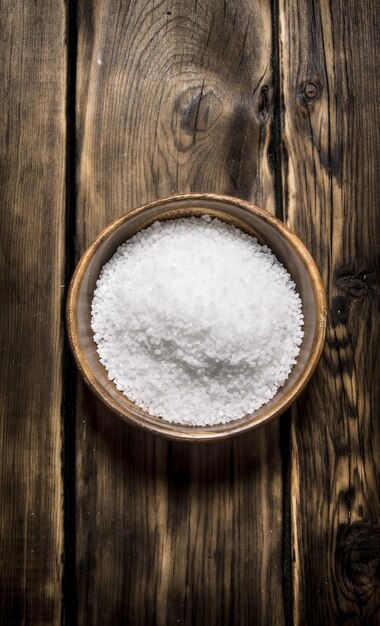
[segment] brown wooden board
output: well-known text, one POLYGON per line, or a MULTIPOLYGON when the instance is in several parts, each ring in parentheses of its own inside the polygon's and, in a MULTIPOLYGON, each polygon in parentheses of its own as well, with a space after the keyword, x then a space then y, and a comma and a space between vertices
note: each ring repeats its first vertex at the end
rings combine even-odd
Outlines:
POLYGON ((63 519, 61 467, 62 333, 62 300, 64 291, 65 150, 66 65, 64 4, 39 1, 22 3, 2 2, 0 6, 1 33, 0 114, 0 184, 1 190, 0 265, 0 369, 0 624, 60 624, 63 539, 63 519))
MULTIPOLYGON (((78 143, 76 245, 78 256, 106 224, 124 212, 153 199, 178 192, 212 191, 245 197, 274 212, 275 200, 271 150, 273 136, 272 35, 270 2, 132 2, 80 0, 78 15, 77 135, 78 143)), ((127 426, 105 410, 79 379, 77 411, 77 552, 78 618, 79 624, 250 624, 284 624, 282 580, 282 480, 278 422, 234 441, 209 445, 176 443, 153 437, 127 426)))
POLYGON ((374 2, 319 0, 154 2, 102 0, 56 3, 39 1, 0 4, 2 68, 0 79, 1 297, 0 344, 0 624, 167 625, 175 624, 373 626, 379 624, 380 512, 379 496, 380 432, 379 409, 379 174, 380 150, 378 56, 380 41, 380 12, 374 2), (315 257, 329 295, 329 328, 323 359, 311 384, 292 411, 291 429, 287 417, 234 440, 209 444, 170 442, 127 426, 100 404, 68 363, 62 328, 63 299, 74 261, 105 225, 121 214, 160 196, 189 191, 226 193, 248 199, 282 217, 296 231, 315 257), (76 429, 71 421, 70 399, 76 396, 76 429))
POLYGON ((293 412, 291 481, 294 602, 294 624, 325 624, 374 625, 380 623, 380 533, 379 472, 380 468, 379 381, 379 243, 380 150, 378 56, 380 41, 380 13, 374 2, 297 1, 291 3, 280 0, 280 59, 283 115, 283 184, 284 216, 312 252, 320 268, 329 296, 330 323, 323 359, 315 378, 293 412))

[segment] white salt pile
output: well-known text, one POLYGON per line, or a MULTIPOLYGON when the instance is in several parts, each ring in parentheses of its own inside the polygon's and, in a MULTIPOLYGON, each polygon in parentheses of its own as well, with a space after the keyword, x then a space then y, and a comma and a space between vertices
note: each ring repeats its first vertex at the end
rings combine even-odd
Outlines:
POLYGON ((257 240, 234 227, 206 215, 201 218, 185 218, 155 223, 120 246, 115 254, 103 268, 97 283, 92 305, 92 329, 100 358, 118 389, 143 409, 168 421, 199 426, 222 423, 237 419, 257 409, 272 398, 288 377, 300 349, 303 321, 301 301, 289 274, 266 246, 259 245, 257 240))

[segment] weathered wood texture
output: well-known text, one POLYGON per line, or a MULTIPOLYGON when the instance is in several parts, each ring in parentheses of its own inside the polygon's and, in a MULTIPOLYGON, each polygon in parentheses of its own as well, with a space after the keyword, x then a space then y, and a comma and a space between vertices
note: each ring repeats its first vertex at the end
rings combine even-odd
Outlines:
MULTIPOLYGON (((108 624, 278 624, 284 623, 282 584, 282 486, 278 423, 236 441, 207 446, 172 443, 153 438, 127 426, 105 411, 80 382, 77 410, 77 541, 79 624, 108 624)), ((78 154, 77 252, 78 256, 104 225, 125 211, 157 197, 185 191, 214 191, 240 195, 274 211, 274 186, 270 152, 272 114, 271 17, 270 2, 122 2, 80 0, 78 18, 78 75, 77 108, 78 154)))
MULTIPOLYGON (((40 1, 0 4, 2 68, 0 80, 0 185, 2 189, 0 363, 0 624, 75 624, 75 585, 77 585, 78 625, 267 624, 374 626, 379 624, 380 519, 379 490, 380 438, 379 405, 379 176, 380 148, 378 59, 380 12, 375 2, 347 0, 269 0, 169 2, 78 0, 78 43, 76 107, 77 139, 77 202, 75 247, 77 257, 105 224, 128 209, 160 196, 187 191, 216 191, 248 198, 273 212, 277 210, 310 248, 320 268, 329 295, 330 325, 322 362, 312 382, 293 410, 291 433, 291 519, 286 501, 287 440, 281 454, 278 422, 242 438, 214 445, 174 444, 128 427, 104 409, 78 379, 76 430, 76 494, 72 478, 66 482, 66 548, 75 543, 72 504, 76 495, 76 582, 70 568, 73 564, 63 552, 62 417, 62 296, 64 292, 66 47, 66 4, 40 1), (62 599, 63 555, 66 559, 66 598, 62 599), (294 558, 286 560, 289 537, 294 558)), ((70 72, 75 76, 75 53, 72 49, 70 72)))
POLYGON ((380 228, 379 195, 380 131, 378 111, 380 92, 378 73, 380 38, 380 11, 374 2, 335 1, 280 0, 280 51, 283 115, 283 189, 285 218, 311 250, 321 270, 329 296, 330 322, 324 355, 317 375, 294 411, 292 430, 292 509, 294 596, 294 624, 325 624, 374 625, 380 623, 380 532, 379 473, 380 469, 379 380, 379 240, 380 228))
POLYGON ((1 262, 0 385, 0 624, 60 624, 63 533, 61 462, 61 395, 62 345, 61 302, 63 283, 66 71, 65 54, 65 13, 63 4, 39 1, 22 3, 2 2, 0 6, 1 31, 0 122, 0 179, 2 210, 0 237, 1 262))

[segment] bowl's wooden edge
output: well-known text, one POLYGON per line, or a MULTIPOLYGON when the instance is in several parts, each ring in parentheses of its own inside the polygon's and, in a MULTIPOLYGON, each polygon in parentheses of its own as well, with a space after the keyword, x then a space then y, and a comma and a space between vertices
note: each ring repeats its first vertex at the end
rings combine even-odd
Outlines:
POLYGON ((66 320, 69 342, 76 364, 87 384, 106 405, 123 420, 156 435, 179 441, 210 442, 236 436, 272 420, 288 409, 307 385, 319 361, 323 349, 327 323, 327 300, 321 277, 313 258, 298 236, 277 218, 265 210, 249 202, 231 196, 208 193, 191 193, 171 196, 151 202, 124 214, 105 227, 83 254, 78 263, 70 283, 66 305, 66 320), (273 225, 291 244, 304 264, 311 279, 317 307, 316 333, 310 357, 299 379, 287 396, 269 409, 249 420, 249 414, 244 424, 239 420, 222 425, 220 431, 210 431, 205 427, 190 427, 175 425, 176 430, 170 430, 169 423, 162 420, 162 424, 153 425, 140 419, 131 412, 122 412, 109 396, 105 394, 93 374, 80 343, 77 322, 78 295, 81 282, 91 260, 99 246, 125 221, 151 208, 167 205, 180 200, 215 200, 235 205, 255 214, 273 225))

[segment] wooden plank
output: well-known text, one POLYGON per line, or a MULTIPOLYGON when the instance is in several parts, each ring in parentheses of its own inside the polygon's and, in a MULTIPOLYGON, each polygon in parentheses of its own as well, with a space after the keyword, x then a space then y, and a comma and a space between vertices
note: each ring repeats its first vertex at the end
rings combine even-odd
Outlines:
POLYGON ((0 6, 2 71, 0 81, 0 140, 2 205, 0 291, 1 309, 0 332, 0 447, 0 585, 1 589, 0 624, 60 624, 63 532, 61 461, 62 341, 61 310, 64 276, 65 151, 65 95, 66 89, 65 12, 63 3, 37 1, 32 3, 2 2, 0 6))
MULTIPOLYGON (((240 624, 282 624, 284 620, 282 585, 282 480, 278 422, 242 438, 214 445, 182 444, 154 438, 124 424, 107 412, 80 382, 77 409, 77 555, 79 624, 240 624)), ((210 191, 240 195, 274 211, 274 185, 270 159, 272 113, 271 20, 270 1, 179 3, 147 2, 121 3, 114 0, 80 0, 78 18, 78 175, 77 250, 78 256, 107 222, 146 201, 177 192, 210 191)))
POLYGON ((321 270, 329 296, 330 320, 325 350, 318 373, 295 411, 292 429, 292 512, 294 595, 294 624, 329 624, 372 625, 380 623, 380 592, 378 581, 380 559, 379 494, 380 451, 378 342, 379 338, 379 176, 380 148, 378 58, 380 39, 380 14, 374 3, 328 0, 287 2, 280 0, 280 30, 281 64, 284 116, 283 139, 283 186, 285 213, 288 222, 310 248, 321 270))

